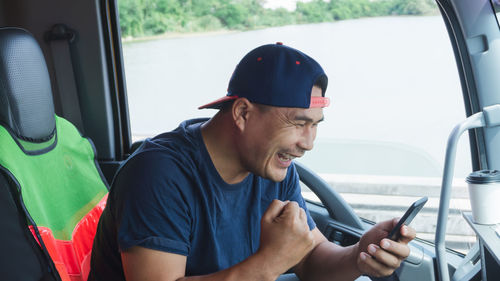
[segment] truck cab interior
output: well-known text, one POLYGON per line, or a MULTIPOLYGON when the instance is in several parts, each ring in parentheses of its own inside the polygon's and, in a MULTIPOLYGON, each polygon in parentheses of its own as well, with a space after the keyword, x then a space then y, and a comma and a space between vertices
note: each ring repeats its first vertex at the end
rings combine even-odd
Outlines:
MULTIPOLYGON (((89 266, 88 256, 99 215, 104 205, 107 191, 118 168, 140 143, 131 128, 131 101, 138 102, 140 93, 132 99, 127 94, 127 80, 133 79, 127 71, 120 25, 119 0, 68 1, 0 0, 0 152, 0 216, 3 226, 0 232, 0 280, 86 280, 89 266), (71 247, 65 243, 56 241, 71 241, 71 247)), ((458 74, 461 93, 457 96, 465 107, 462 121, 500 103, 500 43, 500 30, 496 12, 500 7, 495 0, 437 0, 435 4, 448 35, 458 74)), ((440 190, 436 195, 434 210, 439 216, 431 224, 443 230, 437 232, 435 242, 417 238, 410 244, 411 254, 396 272, 401 281, 434 280, 498 280, 500 276, 500 236, 487 243, 479 236, 467 252, 458 252, 439 239, 446 233, 448 209, 446 191, 440 190)), ((320 231, 332 242, 347 246, 355 243, 374 222, 359 215, 341 192, 311 166, 298 161, 296 165, 304 190, 313 193, 317 200, 308 200, 308 207, 320 231)), ((500 169, 500 135, 495 122, 468 131, 471 171, 500 169)), ((164 92, 173 103, 180 93, 164 92)), ((446 150, 447 139, 442 139, 442 151, 446 150)), ((208 99, 195 101, 201 106, 208 99)), ((321 23, 311 28, 322 29, 321 23)), ((294 278, 293 274, 281 278, 294 278)))

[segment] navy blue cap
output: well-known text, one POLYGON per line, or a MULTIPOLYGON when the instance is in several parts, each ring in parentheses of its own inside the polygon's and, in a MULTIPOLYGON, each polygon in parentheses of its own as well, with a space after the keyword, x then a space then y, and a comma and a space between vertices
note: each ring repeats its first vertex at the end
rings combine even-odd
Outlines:
POLYGON ((313 59, 300 51, 290 47, 286 46, 281 43, 262 45, 249 52, 238 64, 230 80, 228 88, 228 92, 226 96, 210 103, 199 107, 199 109, 208 108, 214 108, 219 109, 225 102, 243 97, 254 103, 279 107, 311 108, 312 107, 325 107, 329 105, 329 99, 325 97, 328 80, 321 66, 313 59), (311 97, 311 91, 315 83, 319 84, 322 91, 322 97, 311 97))

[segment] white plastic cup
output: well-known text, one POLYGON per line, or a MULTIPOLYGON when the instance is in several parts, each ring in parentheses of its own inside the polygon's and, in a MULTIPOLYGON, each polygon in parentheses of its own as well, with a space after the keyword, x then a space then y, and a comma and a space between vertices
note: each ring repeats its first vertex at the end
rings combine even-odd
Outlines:
POLYGON ((482 170, 471 173, 466 179, 468 186, 473 219, 476 224, 486 224, 488 225, 500 223, 500 171, 496 170, 482 170))

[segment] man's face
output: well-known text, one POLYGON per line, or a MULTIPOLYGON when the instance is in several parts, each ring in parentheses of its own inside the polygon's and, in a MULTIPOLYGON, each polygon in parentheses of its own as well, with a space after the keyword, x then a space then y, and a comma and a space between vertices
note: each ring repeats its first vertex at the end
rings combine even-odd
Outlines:
MULTIPOLYGON (((286 176, 288 167, 290 166, 293 159, 303 156, 305 152, 312 149, 314 140, 316 136, 317 124, 323 120, 323 112, 322 108, 309 108, 311 109, 293 108, 268 107, 260 110, 261 113, 250 119, 245 134, 245 149, 243 158, 246 169, 262 177, 278 182, 283 180, 286 176)), ((313 87, 311 96, 322 96, 321 89, 317 87, 313 87)))

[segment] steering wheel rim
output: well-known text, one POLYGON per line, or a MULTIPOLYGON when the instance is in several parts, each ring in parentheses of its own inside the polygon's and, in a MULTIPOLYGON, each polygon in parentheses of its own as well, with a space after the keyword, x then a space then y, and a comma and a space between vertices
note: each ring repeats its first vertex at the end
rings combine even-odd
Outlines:
POLYGON ((301 181, 316 194, 328 212, 331 218, 351 227, 364 230, 365 226, 359 217, 355 213, 351 206, 344 200, 340 194, 330 187, 330 185, 315 173, 300 162, 294 162, 301 181), (343 210, 343 212, 335 212, 335 210, 339 210, 343 210))

